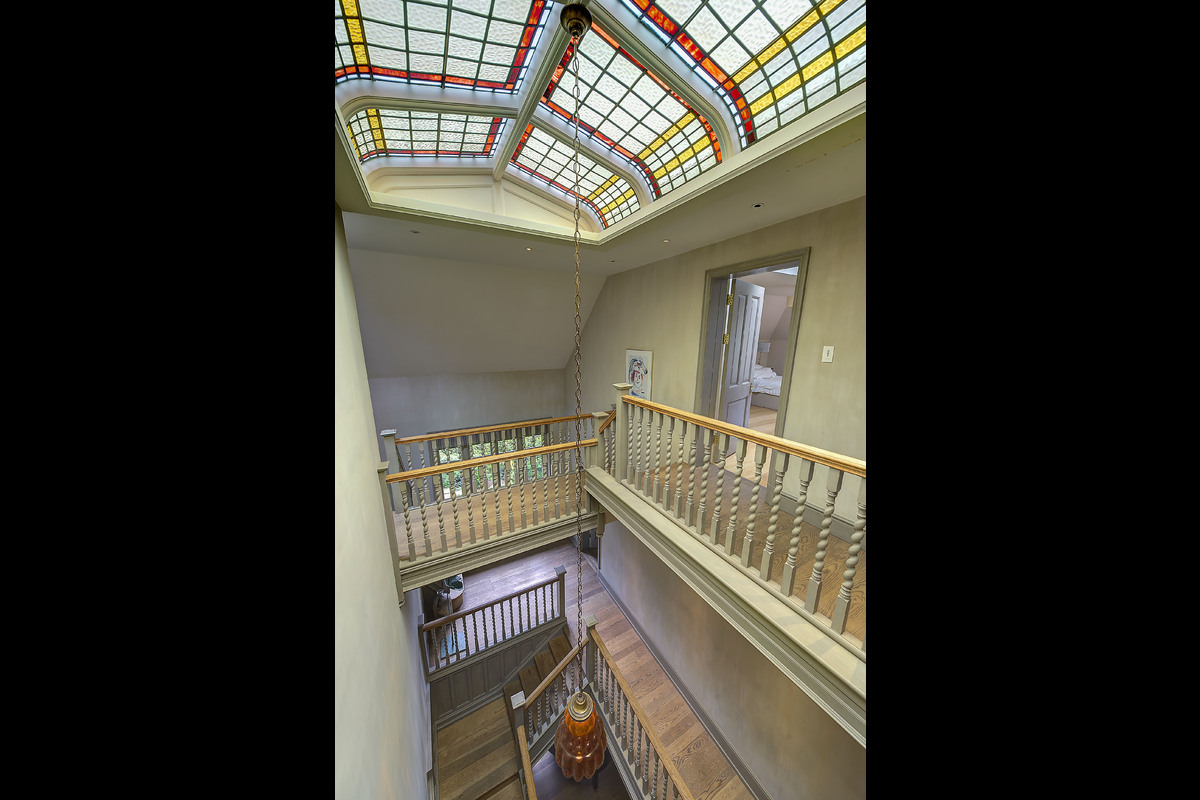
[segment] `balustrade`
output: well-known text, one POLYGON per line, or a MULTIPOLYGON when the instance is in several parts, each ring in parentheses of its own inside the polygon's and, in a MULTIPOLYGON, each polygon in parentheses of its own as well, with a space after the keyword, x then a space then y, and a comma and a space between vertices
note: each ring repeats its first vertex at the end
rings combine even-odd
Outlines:
POLYGON ((513 592, 495 601, 420 624, 418 628, 427 680, 471 657, 523 634, 563 621, 565 605, 565 567, 559 566, 555 577, 513 592))
POLYGON ((575 515, 573 495, 582 472, 573 429, 578 425, 583 448, 597 447, 600 420, 611 419, 611 414, 590 414, 531 421, 516 426, 500 425, 396 439, 392 430, 383 432, 400 470, 387 475, 384 480, 404 537, 397 550, 401 561, 414 562, 482 543, 510 533, 536 528, 575 515))
POLYGON ((866 465, 864 461, 623 394, 615 423, 614 445, 625 435, 624 465, 618 452, 605 470, 627 488, 639 494, 688 533, 740 569, 798 613, 823 626, 836 641, 865 660, 865 591, 866 465), (825 502, 819 526, 803 520, 815 465, 827 469, 825 502), (834 508, 846 474, 859 478, 856 520, 851 524, 835 520, 834 508), (836 569, 842 576, 835 597, 822 596, 822 581, 836 569), (848 538, 835 532, 835 525, 852 531, 848 538), (785 495, 785 483, 795 495, 795 506, 785 495), (806 581, 796 579, 801 568, 810 570, 806 581), (664 427, 667 442, 661 446, 664 427))

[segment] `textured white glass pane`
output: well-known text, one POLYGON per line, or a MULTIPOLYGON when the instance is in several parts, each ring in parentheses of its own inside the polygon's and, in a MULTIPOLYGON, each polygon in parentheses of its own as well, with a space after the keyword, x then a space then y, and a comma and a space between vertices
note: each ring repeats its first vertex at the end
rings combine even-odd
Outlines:
POLYGON ((618 127, 618 133, 611 136, 615 140, 621 138, 625 133, 633 128, 637 124, 638 119, 625 112, 622 108, 618 107, 612 111, 609 117, 610 122, 618 127))
POLYGON ((754 3, 750 0, 710 0, 709 5, 726 24, 730 28, 734 27, 748 14, 754 9, 754 3))
POLYGON ((405 29, 376 23, 366 20, 364 24, 364 34, 367 42, 373 45, 381 45, 401 49, 407 47, 404 36, 405 29))
POLYGON ((615 52, 611 46, 599 36, 591 35, 585 35, 582 40, 579 46, 579 52, 602 66, 606 65, 613 57, 615 52))
POLYGON ((445 8, 413 3, 409 3, 409 27, 437 31, 446 31, 447 12, 445 8))
MULTIPOLYGON (((585 86, 594 86, 599 79, 602 73, 598 66, 591 62, 582 59, 578 62, 580 83, 585 86)), ((571 70, 565 73, 562 80, 565 81, 574 79, 574 64, 571 64, 571 70)))
POLYGON ((746 21, 735 30, 735 34, 752 54, 757 54, 782 35, 767 19, 761 12, 755 11, 746 21))
POLYGON ((663 89, 648 75, 645 74, 633 85, 632 89, 633 93, 647 102, 652 105, 656 104, 663 95, 663 89))
POLYGON ((642 73, 642 71, 622 55, 613 59, 609 65, 608 71, 616 80, 625 85, 629 85, 636 81, 642 73))
POLYGON ((478 79, 482 80, 500 82, 506 82, 510 70, 506 67, 486 65, 480 67, 478 79))
POLYGON ((479 65, 477 61, 469 61, 451 58, 447 60, 445 70, 446 74, 466 78, 474 78, 479 65))
POLYGON ((602 123, 598 126, 598 131, 612 141, 617 141, 623 136, 624 131, 616 125, 610 120, 602 123))
POLYGON ((482 43, 478 41, 459 38, 451 36, 450 40, 448 54, 452 58, 478 60, 482 49, 482 43))
POLYGON ((486 15, 490 14, 492 4, 491 0, 454 0, 453 4, 455 8, 475 12, 486 15))
POLYGON ((408 70, 408 59, 404 52, 377 49, 372 51, 372 61, 374 66, 389 69, 408 70))
POLYGON ((850 16, 856 16, 860 18, 860 22, 855 24, 861 24, 861 19, 865 19, 865 9, 862 2, 844 2, 830 12, 826 19, 827 26, 832 29, 837 27, 850 16))
POLYGON ((750 59, 751 54, 746 52, 734 38, 728 38, 711 54, 714 62, 721 66, 727 74, 734 74, 750 59))
POLYGON ((776 24, 782 30, 787 30, 812 8, 812 3, 807 0, 765 0, 762 5, 762 9, 776 24))
POLYGON ((652 111, 642 120, 642 124, 653 132, 654 136, 647 140, 648 142, 652 140, 663 133, 673 125, 673 119, 665 118, 662 114, 652 111))
MULTIPOLYGON (((598 93, 591 93, 587 99, 588 104, 598 113, 602 115, 608 115, 617 107, 611 102, 598 93)), ((628 101, 621 101, 624 104, 628 101)))
POLYGON ((345 23, 342 19, 335 19, 334 25, 335 29, 335 44, 345 44, 349 42, 349 38, 345 23))
POLYGON ((528 0, 495 0, 493 15, 499 18, 520 22, 524 22, 531 9, 531 2, 528 0))
POLYGON ((699 0, 656 0, 655 5, 662 9, 673 19, 681 24, 685 23, 688 18, 695 10, 699 4, 699 0))
POLYGON ((402 24, 405 20, 404 13, 404 3, 400 0, 359 0, 359 6, 362 16, 402 24))
POLYGON ((439 74, 443 67, 443 61, 440 57, 418 54, 413 54, 410 59, 411 71, 425 73, 439 74))
POLYGON ((416 52, 436 54, 440 55, 444 51, 445 43, 445 36, 423 31, 418 31, 414 30, 409 32, 409 48, 410 52, 416 52))
MULTIPOLYGON (((482 60, 490 63, 511 66, 514 60, 516 51, 514 48, 492 44, 487 44, 483 51, 482 60)), ((507 71, 503 72, 506 76, 507 71)))
POLYGON ((606 74, 601 79, 596 87, 597 90, 613 101, 620 101, 622 97, 629 91, 627 86, 616 81, 610 76, 606 74))
POLYGON ((702 8, 687 27, 687 34, 707 52, 711 52, 723 37, 727 34, 727 30, 707 8, 702 8))
MULTIPOLYGON (((600 126, 604 118, 589 107, 581 107, 579 111, 579 117, 582 122, 594 128, 600 126)), ((569 113, 572 109, 567 108, 569 113)))
POLYGON ((488 40, 493 42, 515 46, 519 44, 523 30, 523 26, 501 21, 493 21, 489 28, 488 40))
POLYGON ((462 13, 456 9, 452 12, 452 31, 456 34, 466 37, 481 39, 485 37, 487 26, 486 18, 477 15, 462 13))

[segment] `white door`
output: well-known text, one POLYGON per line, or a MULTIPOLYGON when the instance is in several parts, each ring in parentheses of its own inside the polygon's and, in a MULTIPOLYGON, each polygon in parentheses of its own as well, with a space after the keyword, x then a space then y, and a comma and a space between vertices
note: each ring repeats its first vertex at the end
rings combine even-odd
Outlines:
POLYGON ((761 322, 765 288, 735 279, 733 283, 732 300, 727 321, 728 342, 726 346, 724 372, 722 388, 722 421, 748 428, 751 400, 751 377, 757 354, 757 345, 761 322))

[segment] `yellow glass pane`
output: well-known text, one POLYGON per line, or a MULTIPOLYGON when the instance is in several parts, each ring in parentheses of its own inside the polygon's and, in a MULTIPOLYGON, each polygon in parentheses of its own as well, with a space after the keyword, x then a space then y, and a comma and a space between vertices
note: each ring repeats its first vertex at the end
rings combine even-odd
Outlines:
POLYGON ((833 65, 834 58, 831 52, 827 51, 804 68, 802 72, 805 81, 811 80, 816 75, 833 65))
POLYGON ((773 104, 775 99, 772 93, 769 91, 751 103, 750 108, 752 114, 757 115, 759 112, 773 104))
POLYGON ((345 15, 348 16, 358 16, 359 12, 356 0, 342 0, 341 4, 345 15))
POLYGON ((798 38, 818 21, 819 17, 815 10, 807 15, 791 29, 785 35, 789 42, 793 42, 798 38))
POLYGON ((356 64, 361 65, 367 65, 369 62, 365 45, 359 44, 353 46, 356 64))
POLYGON ((840 42, 835 48, 836 57, 840 60, 855 49, 865 43, 865 26, 853 34, 840 42))
POLYGON ((364 43, 363 30, 361 20, 354 18, 345 20, 349 38, 352 43, 364 43))

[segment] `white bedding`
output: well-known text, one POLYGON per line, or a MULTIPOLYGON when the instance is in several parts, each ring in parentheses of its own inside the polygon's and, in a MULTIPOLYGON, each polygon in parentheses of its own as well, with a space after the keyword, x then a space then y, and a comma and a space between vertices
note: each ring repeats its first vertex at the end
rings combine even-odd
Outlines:
POLYGON ((751 391, 777 396, 780 396, 782 377, 774 372, 770 367, 759 365, 754 365, 751 380, 751 391))

